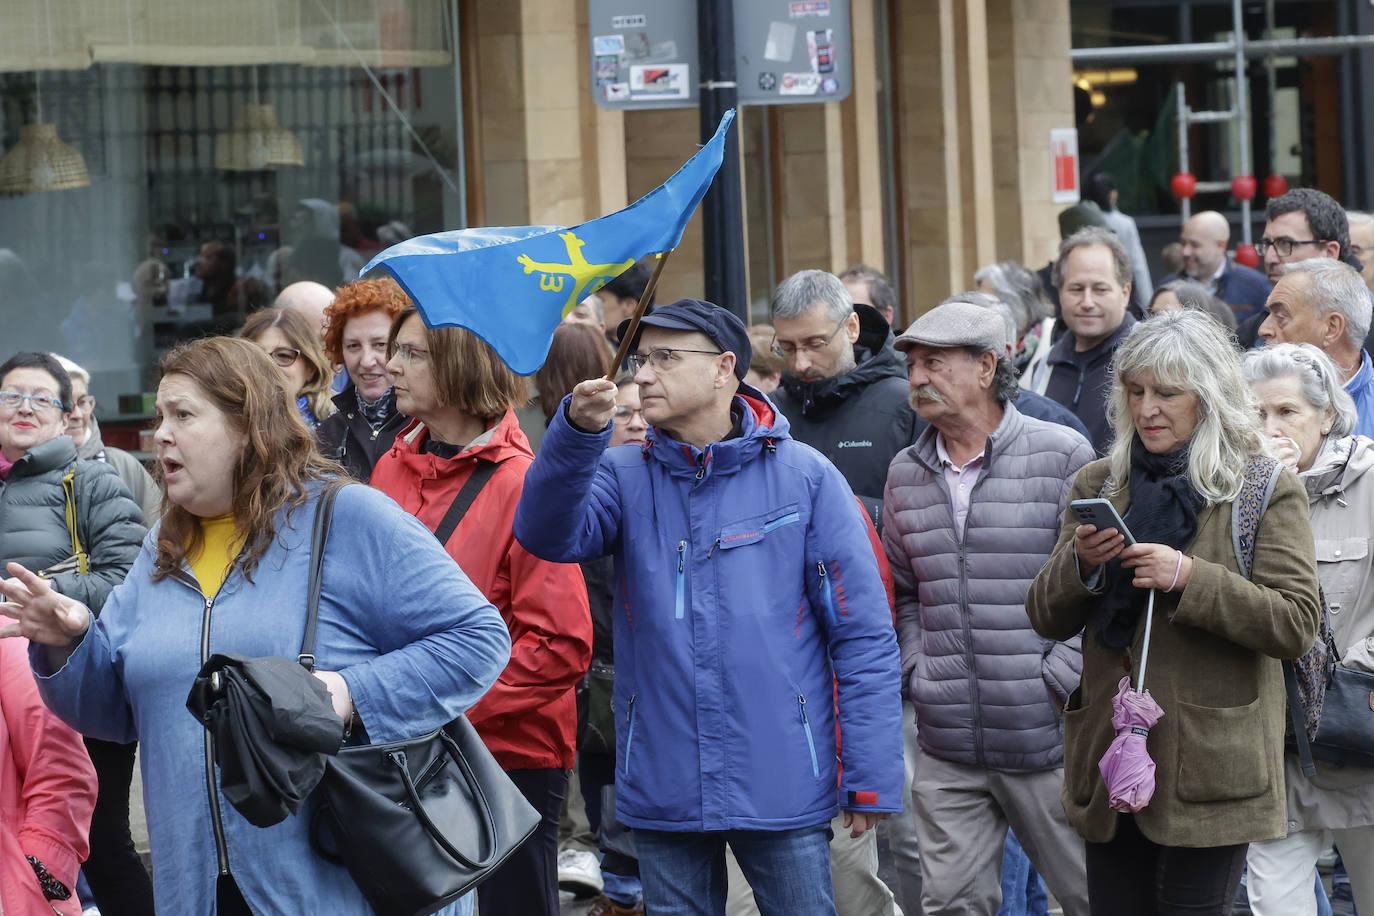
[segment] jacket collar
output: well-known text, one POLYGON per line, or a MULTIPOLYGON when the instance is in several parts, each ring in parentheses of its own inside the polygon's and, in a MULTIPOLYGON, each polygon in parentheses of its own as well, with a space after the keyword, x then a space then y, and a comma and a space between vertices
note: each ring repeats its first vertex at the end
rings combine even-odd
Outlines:
POLYGON ((777 441, 789 438, 787 419, 775 410, 763 394, 751 386, 742 383, 732 402, 732 410, 738 411, 741 436, 708 444, 704 450, 671 438, 658 427, 651 427, 642 450, 645 457, 660 462, 675 476, 705 478, 708 474, 731 474, 761 453, 775 451, 777 441))
POLYGON ((520 427, 513 409, 509 409, 485 431, 452 459, 446 459, 422 450, 423 444, 429 437, 428 429, 422 421, 413 418, 397 436, 389 454, 404 465, 426 477, 437 476, 439 468, 447 461, 478 459, 497 462, 516 456, 524 456, 533 459, 533 453, 528 440, 520 427))
POLYGON ((891 377, 907 379, 904 357, 895 350, 893 333, 887 322, 876 309, 860 303, 854 306, 860 320, 860 335, 854 346, 856 367, 841 375, 806 383, 788 371, 782 377, 780 385, 800 406, 802 415, 810 418, 826 414, 856 396, 873 383, 891 377))
MULTIPOLYGON (((1004 415, 997 427, 989 436, 983 452, 984 468, 985 474, 990 472, 999 454, 1007 449, 1008 444, 1018 436, 1025 426, 1023 414, 1016 410, 1013 402, 1009 402, 1004 405, 1004 415)), ((933 473, 942 473, 942 464, 938 455, 936 441, 937 429, 928 423, 909 451, 912 457, 933 473)))
POLYGON ((7 479, 12 481, 21 476, 35 476, 53 470, 68 467, 78 460, 76 448, 70 436, 63 434, 32 448, 15 463, 7 479))
POLYGON ((1086 368, 1109 358, 1119 344, 1131 331, 1138 322, 1128 311, 1121 324, 1115 332, 1105 340, 1089 350, 1080 352, 1075 350, 1075 338, 1072 330, 1064 334, 1052 347, 1047 357, 1047 363, 1051 365, 1062 364, 1086 368))
POLYGON ((1338 497, 1374 465, 1374 442, 1354 435, 1340 438, 1328 437, 1324 440, 1310 468, 1299 475, 1308 493, 1309 501, 1338 497))

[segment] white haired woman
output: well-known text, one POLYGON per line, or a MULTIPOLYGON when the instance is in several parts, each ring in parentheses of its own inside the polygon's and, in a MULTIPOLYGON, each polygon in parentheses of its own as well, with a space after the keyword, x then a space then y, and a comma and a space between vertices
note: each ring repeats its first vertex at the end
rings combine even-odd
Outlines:
POLYGON ((1074 482, 1071 499, 1108 497, 1137 541, 1128 548, 1116 528, 1100 530, 1067 514, 1056 549, 1032 585, 1026 605, 1034 627, 1045 637, 1064 640, 1083 630, 1083 678, 1065 706, 1064 804, 1069 820, 1085 839, 1090 904, 1095 914, 1230 913, 1248 843, 1282 837, 1286 814, 1282 770, 1285 695, 1280 659, 1299 656, 1316 640, 1320 609, 1315 554, 1307 530, 1307 500, 1300 482, 1287 470, 1271 480, 1274 466, 1254 420, 1254 399, 1245 383, 1238 355, 1216 322, 1196 311, 1167 312, 1139 325, 1116 352, 1107 414, 1117 436, 1107 457, 1085 466, 1074 482), (1156 789, 1148 805, 1133 814, 1114 811, 1098 764, 1114 737, 1113 700, 1124 672, 1134 678, 1145 648, 1147 595, 1155 591, 1147 688, 1164 713, 1148 735, 1148 750, 1156 765, 1156 789), (1259 517, 1250 578, 1241 574, 1233 543, 1232 513, 1259 511, 1254 502, 1238 500, 1248 477, 1273 484, 1266 511, 1259 517))
MULTIPOLYGON (((1370 548, 1374 541, 1374 440, 1353 433, 1357 413, 1333 362, 1313 344, 1280 344, 1249 352, 1244 361, 1245 376, 1259 400, 1260 420, 1278 455, 1305 485, 1321 583, 1331 612, 1332 629, 1342 665, 1374 671, 1374 579, 1370 548)), ((1302 774, 1295 755, 1285 755, 1288 835, 1249 846, 1249 900, 1256 916, 1316 913, 1312 890, 1317 857, 1333 840, 1347 863, 1374 863, 1374 769, 1331 765, 1318 761, 1316 775, 1309 779, 1302 774)), ((1358 909, 1374 913, 1374 870, 1351 867, 1351 886, 1358 909)))

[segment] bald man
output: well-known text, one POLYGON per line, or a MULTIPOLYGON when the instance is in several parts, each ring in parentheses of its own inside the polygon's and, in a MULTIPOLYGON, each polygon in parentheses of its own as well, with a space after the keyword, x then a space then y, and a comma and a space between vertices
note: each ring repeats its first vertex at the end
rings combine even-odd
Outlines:
POLYGON ((1347 210, 1346 213, 1349 225, 1350 251, 1362 264, 1361 274, 1368 288, 1374 292, 1374 216, 1367 212, 1347 210))
POLYGON ((1200 211, 1186 222, 1180 237, 1184 265, 1182 271, 1165 277, 1161 284, 1182 276, 1204 285, 1232 308, 1239 321, 1243 321, 1264 308, 1271 287, 1265 275, 1254 269, 1234 263, 1227 254, 1230 236, 1230 225, 1221 213, 1214 211, 1200 211))
POLYGON ((315 281, 299 281, 290 284, 281 291, 274 302, 274 306, 278 308, 292 309, 300 313, 316 328, 323 340, 325 321, 325 310, 333 301, 335 293, 327 287, 315 281))

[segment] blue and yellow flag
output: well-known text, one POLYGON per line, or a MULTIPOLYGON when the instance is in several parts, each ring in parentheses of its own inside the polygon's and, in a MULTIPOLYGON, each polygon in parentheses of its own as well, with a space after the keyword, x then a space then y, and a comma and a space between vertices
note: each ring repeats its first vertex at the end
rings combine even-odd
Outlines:
POLYGON ((530 375, 543 364, 558 324, 583 299, 632 266, 641 256, 669 252, 678 245, 685 227, 722 164, 726 135, 735 111, 726 111, 713 138, 662 185, 623 210, 569 229, 553 226, 478 228, 437 233, 406 240, 381 252, 365 266, 363 273, 380 266, 392 274, 415 303, 429 327, 461 326, 480 336, 517 374, 530 375))

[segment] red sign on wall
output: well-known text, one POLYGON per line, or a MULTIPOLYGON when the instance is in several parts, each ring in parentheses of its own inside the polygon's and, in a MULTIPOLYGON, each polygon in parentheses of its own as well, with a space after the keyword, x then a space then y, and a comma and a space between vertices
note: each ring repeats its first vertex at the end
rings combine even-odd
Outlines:
POLYGON ((1079 166, 1077 132, 1075 128, 1051 128, 1050 144, 1052 161, 1052 202, 1060 204, 1072 204, 1080 201, 1079 166))

